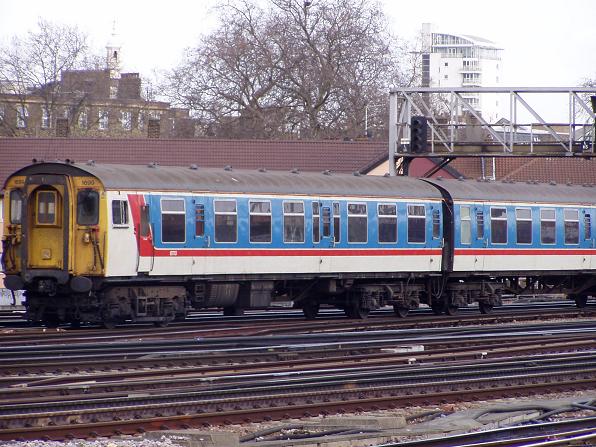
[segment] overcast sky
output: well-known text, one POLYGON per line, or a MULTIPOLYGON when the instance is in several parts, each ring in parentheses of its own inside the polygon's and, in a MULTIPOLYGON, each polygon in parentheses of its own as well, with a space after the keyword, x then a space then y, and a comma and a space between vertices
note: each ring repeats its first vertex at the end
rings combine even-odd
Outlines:
MULTIPOLYGON (((480 1, 409 0, 382 0, 394 33, 405 38, 412 38, 418 33, 423 22, 434 23, 437 30, 448 33, 476 35, 493 41, 503 48, 503 86, 576 86, 587 78, 596 78, 596 0, 501 0, 497 2, 480 1)), ((75 25, 90 36, 94 48, 103 54, 105 45, 109 39, 114 19, 122 45, 123 70, 149 74, 154 68, 169 69, 177 64, 185 48, 194 46, 199 36, 214 26, 215 18, 211 11, 217 0, 164 1, 106 0, 90 3, 79 0, 0 0, 0 42, 5 43, 10 37, 35 29, 39 16, 54 23, 75 25)))

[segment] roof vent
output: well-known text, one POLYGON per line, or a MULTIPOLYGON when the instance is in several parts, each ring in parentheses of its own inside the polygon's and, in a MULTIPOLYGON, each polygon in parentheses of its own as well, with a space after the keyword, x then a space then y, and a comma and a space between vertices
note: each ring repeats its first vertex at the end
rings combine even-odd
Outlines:
POLYGON ((262 167, 258 169, 258 172, 265 173, 267 172, 267 169, 263 167, 262 167))
POLYGON ((86 164, 89 166, 95 166, 95 160, 88 160, 86 164))
POLYGON ((554 185, 558 184, 554 181, 552 179, 549 183, 549 184, 554 186, 554 185))
POLYGON ((568 186, 572 186, 572 182, 571 181, 567 181, 566 184, 568 186))
POLYGON ((436 179, 439 181, 442 181, 443 179, 443 177, 442 176, 438 176, 436 179))
POLYGON ((194 170, 198 170, 198 165, 196 164, 191 164, 189 167, 189 169, 194 170))
POLYGON ((462 176, 459 176, 458 179, 458 180, 462 182, 466 179, 462 176))
POLYGON ((299 168, 294 168, 289 171, 293 174, 299 174, 300 172, 299 168))
POLYGON ((354 173, 353 171, 353 175, 359 177, 363 175, 358 171, 355 171, 354 173))
POLYGON ((226 165, 224 168, 225 171, 231 171, 233 170, 231 165, 226 165))
POLYGON ((325 170, 321 173, 324 175, 331 175, 331 171, 329 170, 325 170))
POLYGON ((148 166, 150 168, 156 168, 158 167, 158 163, 153 161, 154 162, 149 163, 148 166))
POLYGON ((386 172, 383 176, 384 177, 390 177, 391 176, 390 173, 386 172))

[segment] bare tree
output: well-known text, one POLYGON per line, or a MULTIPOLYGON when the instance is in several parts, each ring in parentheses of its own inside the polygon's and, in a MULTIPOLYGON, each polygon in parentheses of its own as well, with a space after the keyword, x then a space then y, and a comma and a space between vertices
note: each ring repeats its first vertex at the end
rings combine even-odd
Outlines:
MULTIPOLYGON (((222 136, 252 136, 256 137, 297 136, 304 138, 322 138, 355 137, 364 134, 365 108, 386 103, 389 85, 412 82, 400 68, 400 62, 406 50, 404 45, 389 33, 387 21, 379 4, 372 0, 333 0, 306 2, 302 0, 269 0, 265 3, 255 0, 231 0, 220 8, 220 26, 201 40, 196 48, 188 50, 185 61, 167 75, 164 90, 171 100, 190 108, 205 124, 206 131, 222 136)), ((371 108, 371 123, 376 113, 386 112, 386 108, 371 108)))
MULTIPOLYGON (((53 24, 40 18, 38 22, 38 30, 29 32, 25 37, 14 36, 7 46, 0 49, 0 92, 5 100, 11 97, 11 101, 3 102, 21 117, 20 119, 27 120, 26 104, 33 95, 41 101, 46 114, 51 117, 57 116, 57 101, 62 93, 60 79, 62 71, 95 67, 99 62, 98 58, 89 54, 87 36, 75 27, 53 24)), ((6 129, 14 131, 10 124, 5 119, 3 124, 6 129)))

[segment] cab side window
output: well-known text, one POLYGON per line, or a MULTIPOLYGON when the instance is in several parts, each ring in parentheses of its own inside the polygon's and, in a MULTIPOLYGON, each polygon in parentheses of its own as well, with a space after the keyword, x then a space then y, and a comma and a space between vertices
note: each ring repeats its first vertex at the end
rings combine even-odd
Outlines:
POLYGON ((10 193, 10 224, 22 224, 22 207, 23 201, 21 192, 18 190, 12 190, 10 193))
POLYGON ((112 221, 113 225, 117 225, 124 226, 128 225, 129 222, 128 217, 128 202, 125 200, 112 200, 112 221))
POLYGON ((99 218, 99 194, 97 191, 90 189, 83 189, 78 192, 77 197, 77 223, 80 225, 97 225, 99 218))

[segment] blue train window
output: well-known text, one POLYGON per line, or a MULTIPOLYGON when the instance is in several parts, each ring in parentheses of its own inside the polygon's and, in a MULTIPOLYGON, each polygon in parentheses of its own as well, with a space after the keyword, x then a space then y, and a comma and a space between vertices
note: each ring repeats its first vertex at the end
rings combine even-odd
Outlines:
POLYGON ((407 209, 408 213, 408 243, 424 243, 426 239, 425 234, 426 217, 424 205, 408 205, 407 209))
POLYGON ((397 208, 395 204, 378 204, 378 241, 381 243, 393 243, 397 242, 397 208))
POLYGON ((516 240, 517 244, 532 244, 532 209, 516 209, 516 240))
POLYGON ((12 190, 10 193, 10 224, 21 224, 22 220, 22 206, 23 202, 22 195, 20 190, 12 190))
POLYGON ((579 244, 579 210, 575 209, 564 209, 564 224, 565 244, 579 244))
POLYGON ((503 208, 491 208, 491 242, 495 244, 507 244, 507 209, 503 208))
POLYGON ((237 242, 237 215, 236 200, 214 200, 215 231, 214 234, 216 242, 237 242))
POLYGON ((168 242, 179 243, 185 241, 185 222, 186 218, 185 209, 185 199, 161 199, 161 222, 162 242, 168 242))
POLYGON ((440 213, 438 209, 433 209, 432 214, 432 236, 434 239, 438 239, 440 235, 440 213))
POLYGON ((540 209, 540 222, 541 244, 554 244, 556 240, 556 214, 554 209, 540 209))
POLYGON ((348 203, 348 242, 353 243, 365 243, 367 240, 367 225, 368 221, 367 216, 367 204, 363 203, 348 203))
POLYGON ((195 209, 195 237, 200 237, 204 236, 205 232, 205 212, 203 204, 196 204, 195 209))
POLYGON ((323 237, 329 237, 331 234, 331 209, 328 207, 323 207, 322 210, 323 235, 323 237))
POLYGON ((320 202, 312 202, 312 233, 313 243, 318 243, 320 240, 320 202))
POLYGON ((341 222, 340 205, 338 202, 334 202, 333 204, 334 236, 334 242, 339 243, 341 239, 341 222))
POLYGON ((267 243, 271 242, 271 201, 249 201, 250 227, 250 242, 259 243, 267 243))
POLYGON ((284 236, 284 242, 297 243, 304 242, 304 228, 305 224, 304 217, 304 202, 292 202, 288 201, 283 203, 284 236))
POLYGON ((471 217, 470 206, 460 206, 460 236, 461 244, 467 245, 471 244, 471 217))
POLYGON ((477 210, 476 213, 476 219, 477 239, 483 239, 484 237, 484 214, 483 210, 477 210))
POLYGON ((585 214, 584 219, 584 239, 588 240, 591 239, 591 215, 589 214, 585 214))

